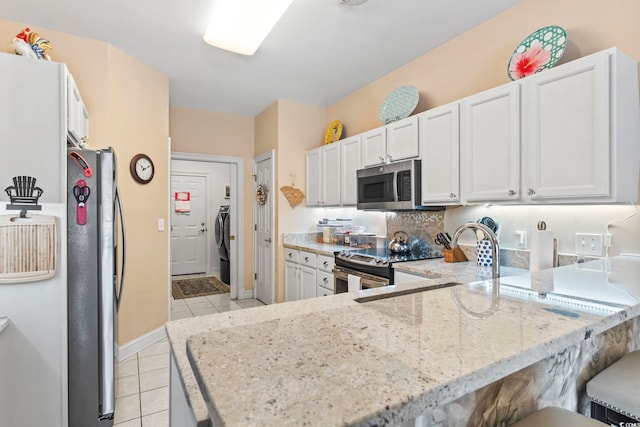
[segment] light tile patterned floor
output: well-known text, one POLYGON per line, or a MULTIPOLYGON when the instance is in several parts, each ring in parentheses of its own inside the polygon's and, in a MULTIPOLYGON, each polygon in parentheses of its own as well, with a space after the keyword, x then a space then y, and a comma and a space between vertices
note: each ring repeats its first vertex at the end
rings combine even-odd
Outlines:
MULTIPOLYGON (((148 347, 120 363, 116 401, 114 427, 169 427, 168 411, 169 407, 169 344, 166 338, 148 347)), ((172 299, 170 319, 174 320, 264 305, 256 299, 236 300, 230 300, 230 293, 176 300, 172 299)))

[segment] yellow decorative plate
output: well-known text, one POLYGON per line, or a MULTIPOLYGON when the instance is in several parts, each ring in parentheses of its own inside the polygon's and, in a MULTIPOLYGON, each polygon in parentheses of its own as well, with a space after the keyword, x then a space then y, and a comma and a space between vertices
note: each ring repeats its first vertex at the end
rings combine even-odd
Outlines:
POLYGON ((325 144, 329 144, 340 140, 343 128, 342 123, 338 120, 334 120, 330 125, 327 131, 325 139, 325 144))

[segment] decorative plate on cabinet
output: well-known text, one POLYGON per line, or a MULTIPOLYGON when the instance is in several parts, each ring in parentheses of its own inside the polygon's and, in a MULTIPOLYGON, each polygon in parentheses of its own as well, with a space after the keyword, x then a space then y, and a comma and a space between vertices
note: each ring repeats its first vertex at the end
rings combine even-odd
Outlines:
POLYGON ((330 125, 326 132, 325 139, 325 143, 328 144, 338 141, 341 138, 343 127, 342 123, 338 120, 334 120, 330 125))
POLYGON ((409 116, 417 106, 419 98, 418 90, 412 86, 403 86, 395 89, 386 97, 381 106, 379 112, 379 119, 385 124, 397 121, 405 118, 409 116))
POLYGON ((561 58, 565 50, 567 42, 567 38, 565 30, 561 27, 557 26, 547 26, 540 29, 531 34, 519 44, 510 58, 507 69, 508 75, 511 80, 516 80, 553 67, 561 58))

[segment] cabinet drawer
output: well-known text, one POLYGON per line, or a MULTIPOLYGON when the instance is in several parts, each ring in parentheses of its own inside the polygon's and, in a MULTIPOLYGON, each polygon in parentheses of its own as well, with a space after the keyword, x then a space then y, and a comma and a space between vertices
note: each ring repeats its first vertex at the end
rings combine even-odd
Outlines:
POLYGON ((298 261, 300 265, 302 265, 316 268, 316 261, 317 255, 314 253, 302 251, 300 251, 299 255, 299 259, 298 261))
POLYGON ((299 251, 295 249, 285 248, 284 251, 284 257, 285 261, 298 262, 299 256, 299 251))
POLYGON ((331 257, 323 255, 318 255, 317 260, 317 266, 319 270, 325 271, 329 273, 331 273, 335 264, 335 260, 334 257, 331 257))
POLYGON ((330 295, 334 295, 334 292, 331 290, 326 289, 321 287, 318 287, 317 292, 317 296, 320 297, 330 295))
POLYGON ((320 288, 324 288, 328 290, 333 290, 334 286, 334 278, 333 274, 324 272, 322 271, 317 271, 317 278, 316 282, 318 287, 318 291, 320 288))

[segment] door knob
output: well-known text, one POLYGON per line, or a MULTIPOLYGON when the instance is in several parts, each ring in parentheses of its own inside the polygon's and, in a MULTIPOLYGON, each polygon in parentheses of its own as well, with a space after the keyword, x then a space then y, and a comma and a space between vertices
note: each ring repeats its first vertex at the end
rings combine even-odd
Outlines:
POLYGON ((271 243, 272 241, 272 239, 271 238, 267 238, 263 240, 266 242, 271 243))

